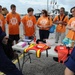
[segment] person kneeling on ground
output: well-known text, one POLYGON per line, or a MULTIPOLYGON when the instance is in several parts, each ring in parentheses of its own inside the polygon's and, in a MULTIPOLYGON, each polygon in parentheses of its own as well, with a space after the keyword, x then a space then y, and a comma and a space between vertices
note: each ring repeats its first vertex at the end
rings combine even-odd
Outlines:
POLYGON ((13 43, 12 45, 13 41, 9 38, 7 36, 7 40, 8 40, 6 45, 3 41, 2 46, 4 51, 7 56, 10 60, 13 60, 17 58, 17 54, 15 52, 12 48, 13 43))
POLYGON ((0 28, 0 71, 5 73, 7 75, 24 75, 16 68, 15 63, 14 65, 10 59, 9 61, 9 59, 6 55, 3 49, 2 44, 2 43, 7 44, 8 40, 5 33, 2 31, 1 26, 0 28))

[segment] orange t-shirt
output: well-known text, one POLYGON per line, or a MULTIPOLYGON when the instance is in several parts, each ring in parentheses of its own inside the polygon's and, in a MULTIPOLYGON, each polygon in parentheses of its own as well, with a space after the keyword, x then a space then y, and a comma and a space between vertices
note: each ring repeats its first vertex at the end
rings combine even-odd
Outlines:
POLYGON ((20 15, 17 13, 16 14, 8 13, 6 17, 6 20, 9 25, 8 24, 9 28, 9 34, 11 35, 15 35, 19 34, 19 25, 21 21, 20 15))
POLYGON ((29 16, 27 15, 22 18, 22 22, 24 26, 24 31, 26 36, 33 36, 35 31, 35 28, 36 20, 35 16, 29 16))
MULTIPOLYGON (((69 30, 68 35, 67 33, 66 37, 72 39, 70 40, 75 40, 75 31, 71 30, 69 30)), ((74 17, 70 19, 68 23, 68 25, 75 28, 75 17, 74 17)))
MULTIPOLYGON (((58 24, 56 28, 56 32, 64 33, 66 30, 66 26, 64 25, 58 24)), ((69 19, 67 16, 66 16, 63 21, 63 22, 68 23, 69 19)), ((58 16, 56 16, 53 21, 54 22, 59 21, 59 20, 58 16)), ((60 17, 60 21, 62 21, 62 20, 64 16, 65 15, 61 16, 60 17)))
POLYGON ((49 27, 47 28, 43 28, 43 26, 48 26, 52 26, 52 19, 51 18, 49 19, 48 17, 44 17, 42 16, 38 19, 37 24, 38 26, 42 26, 41 30, 49 30, 49 27))
POLYGON ((3 15, 1 13, 0 15, 0 27, 2 27, 2 30, 5 31, 5 20, 3 15))

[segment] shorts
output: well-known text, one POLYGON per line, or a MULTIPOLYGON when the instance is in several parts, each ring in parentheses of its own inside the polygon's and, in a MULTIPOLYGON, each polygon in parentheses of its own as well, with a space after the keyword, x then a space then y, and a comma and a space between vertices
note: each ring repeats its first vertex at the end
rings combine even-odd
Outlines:
POLYGON ((12 39, 13 42, 14 40, 17 41, 20 39, 19 34, 15 35, 9 35, 9 38, 12 39))
POLYGON ((68 68, 75 73, 75 46, 71 54, 65 62, 64 64, 65 64, 67 68, 68 68))
POLYGON ((49 31, 47 30, 39 30, 39 35, 41 40, 46 39, 50 38, 49 37, 49 31))

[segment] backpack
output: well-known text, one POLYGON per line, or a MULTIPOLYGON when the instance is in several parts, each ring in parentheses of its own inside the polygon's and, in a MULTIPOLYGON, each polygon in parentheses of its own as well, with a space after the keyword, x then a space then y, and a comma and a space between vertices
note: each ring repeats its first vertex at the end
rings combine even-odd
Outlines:
MULTIPOLYGON (((66 15, 64 15, 64 18, 63 16, 62 21, 65 19, 66 15)), ((60 22, 60 15, 58 15, 58 18, 60 22)))
MULTIPOLYGON (((58 24, 60 25, 59 28, 56 29, 61 30, 63 27, 63 25, 58 24)), ((63 22, 66 16, 65 14, 62 19, 63 22)), ((58 15, 58 18, 60 22, 60 15, 58 15)))
POLYGON ((55 27, 55 25, 52 25, 49 30, 50 33, 54 33, 55 27))
POLYGON ((50 33, 54 33, 55 27, 56 29, 55 25, 52 25, 49 30, 50 33))

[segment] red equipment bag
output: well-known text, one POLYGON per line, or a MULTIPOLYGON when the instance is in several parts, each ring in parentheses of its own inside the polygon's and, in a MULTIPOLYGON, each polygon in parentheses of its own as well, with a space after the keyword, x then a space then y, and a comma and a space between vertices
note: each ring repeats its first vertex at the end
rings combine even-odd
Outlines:
POLYGON ((71 53, 73 49, 74 48, 67 47, 63 45, 58 45, 60 46, 56 46, 54 50, 58 53, 58 62, 63 63, 64 63, 67 58, 71 53))

